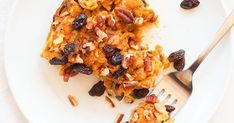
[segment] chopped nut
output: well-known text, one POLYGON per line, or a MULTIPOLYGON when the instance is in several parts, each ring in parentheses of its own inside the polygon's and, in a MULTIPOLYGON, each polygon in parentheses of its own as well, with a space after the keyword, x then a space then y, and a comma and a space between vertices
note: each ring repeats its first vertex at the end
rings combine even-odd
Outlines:
POLYGON ((138 121, 138 119, 139 117, 137 112, 136 111, 133 115, 132 121, 133 120, 134 122, 138 121))
POLYGON ((134 41, 132 39, 129 43, 130 47, 136 50, 139 50, 140 49, 139 45, 136 45, 138 44, 134 41))
POLYGON ((91 42, 87 42, 89 43, 85 43, 83 46, 83 49, 89 49, 87 50, 91 51, 95 49, 95 45, 91 42))
POLYGON ((101 42, 105 37, 106 39, 108 37, 107 34, 98 28, 95 28, 95 31, 101 42))
POLYGON ((57 45, 63 42, 64 35, 60 35, 52 42, 56 45, 57 45))
POLYGON ((109 16, 107 19, 107 24, 111 27, 113 27, 115 24, 115 20, 113 16, 109 16))
POLYGON ((89 10, 93 10, 97 8, 98 6, 97 0, 78 0, 79 3, 81 7, 82 7, 89 10))
POLYGON ((86 28, 89 29, 94 29, 94 28, 97 24, 97 22, 92 18, 88 18, 87 21, 86 28))
POLYGON ((136 17, 134 20, 134 24, 138 25, 139 26, 143 24, 144 23, 144 19, 141 17, 136 17))
POLYGON ((98 15, 97 18, 97 23, 99 26, 103 26, 105 24, 106 16, 102 15, 98 15))
POLYGON ((134 56, 132 54, 128 54, 126 55, 125 56, 123 60, 122 65, 126 70, 132 63, 133 65, 134 60, 134 56))
POLYGON ((154 94, 150 94, 152 95, 148 95, 146 98, 146 102, 148 103, 152 103, 153 104, 157 102, 159 102, 159 101, 158 97, 154 94))
POLYGON ((151 72, 152 70, 152 59, 151 61, 150 57, 147 56, 144 60, 144 70, 147 72, 151 72))
POLYGON ((132 104, 134 101, 134 99, 130 97, 126 97, 125 95, 124 100, 124 102, 130 104, 132 104))
POLYGON ((120 40, 120 39, 119 35, 115 35, 109 38, 111 39, 108 40, 108 44, 115 45, 119 44, 120 40))
POLYGON ((130 82, 125 82, 124 81, 123 86, 125 89, 129 89, 132 88, 136 86, 137 81, 128 81, 130 82))
POLYGON ((128 73, 125 74, 127 80, 132 81, 133 81, 134 78, 128 73))
POLYGON ((124 116, 124 114, 120 113, 119 113, 116 118, 114 123, 121 123, 122 120, 124 116))
POLYGON ((152 112, 153 111, 148 110, 144 110, 144 112, 143 113, 147 120, 151 120, 155 117, 154 116, 152 112))
POLYGON ((109 70, 110 69, 107 68, 103 69, 100 75, 103 76, 107 76, 109 74, 109 70))
POLYGON ((76 63, 84 63, 83 59, 81 58, 79 54, 76 56, 75 62, 76 60, 76 63))
POLYGON ((109 103, 112 108, 116 107, 115 106, 115 105, 111 99, 107 96, 105 96, 105 100, 109 103))
POLYGON ((68 95, 68 98, 70 102, 72 105, 72 106, 76 107, 78 104, 77 100, 76 99, 76 98, 71 95, 68 95))
POLYGON ((59 15, 62 17, 63 17, 69 14, 69 12, 67 11, 64 12, 59 15))

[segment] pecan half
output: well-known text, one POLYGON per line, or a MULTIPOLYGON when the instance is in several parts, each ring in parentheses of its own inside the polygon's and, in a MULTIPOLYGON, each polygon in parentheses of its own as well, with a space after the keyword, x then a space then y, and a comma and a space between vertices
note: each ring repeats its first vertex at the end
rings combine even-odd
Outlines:
POLYGON ((119 17, 120 21, 121 21, 128 24, 133 23, 134 19, 134 17, 132 13, 132 12, 125 8, 117 7, 116 6, 115 11, 116 15, 119 17))

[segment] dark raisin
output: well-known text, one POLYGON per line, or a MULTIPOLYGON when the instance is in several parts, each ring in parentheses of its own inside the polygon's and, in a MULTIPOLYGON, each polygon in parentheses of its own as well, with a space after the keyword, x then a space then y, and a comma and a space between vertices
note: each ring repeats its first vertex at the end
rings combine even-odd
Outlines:
POLYGON ((113 65, 120 65, 122 62, 123 58, 122 54, 118 51, 116 51, 109 59, 110 64, 113 65))
POLYGON ((73 29, 79 30, 80 29, 85 25, 86 25, 87 17, 83 12, 82 14, 80 14, 77 16, 76 17, 73 22, 72 25, 73 29))
POLYGON ((89 91, 90 92, 88 92, 90 96, 100 96, 104 94, 105 90, 104 82, 102 81, 100 81, 94 85, 89 91))
POLYGON ((183 58, 184 58, 185 52, 185 51, 181 49, 179 50, 174 52, 169 55, 168 59, 170 62, 174 62, 179 60, 183 58))
POLYGON ((114 72, 112 76, 113 76, 114 79, 116 79, 125 74, 126 73, 126 69, 121 66, 120 66, 117 71, 114 72))
POLYGON ((67 69, 68 70, 71 71, 71 70, 76 73, 80 73, 88 75, 92 74, 93 71, 91 71, 93 70, 86 65, 84 64, 74 64, 65 69, 65 74, 67 69))
POLYGON ((185 58, 183 58, 179 60, 174 62, 174 68, 179 71, 182 71, 184 69, 185 63, 185 58))
POLYGON ((145 97, 145 95, 146 97, 149 92, 149 90, 145 88, 142 89, 134 89, 133 92, 132 96, 137 99, 140 99, 145 97))
POLYGON ((191 9, 196 7, 201 3, 197 0, 183 0, 180 5, 183 9, 191 9))
POLYGON ((175 109, 175 107, 170 105, 165 105, 166 109, 166 111, 170 113, 174 111, 175 109))
POLYGON ((68 61, 67 57, 63 56, 62 58, 55 57, 50 60, 49 63, 52 65, 65 65, 68 61))
POLYGON ((103 48, 103 50, 106 56, 109 57, 113 55, 115 51, 116 50, 109 45, 105 45, 103 48))
POLYGON ((70 54, 75 52, 76 48, 76 47, 75 43, 69 43, 65 45, 64 49, 63 53, 64 51, 64 55, 68 56, 70 54))

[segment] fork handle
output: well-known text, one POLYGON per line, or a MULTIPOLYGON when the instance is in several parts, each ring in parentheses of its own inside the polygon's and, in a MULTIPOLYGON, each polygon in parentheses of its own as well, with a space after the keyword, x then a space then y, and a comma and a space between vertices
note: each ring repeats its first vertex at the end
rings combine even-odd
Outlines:
POLYGON ((212 50, 221 40, 224 36, 231 28, 234 24, 234 9, 226 20, 221 28, 220 28, 215 37, 209 46, 199 55, 197 59, 189 68, 189 70, 193 73, 195 72, 198 67, 207 56, 212 50))

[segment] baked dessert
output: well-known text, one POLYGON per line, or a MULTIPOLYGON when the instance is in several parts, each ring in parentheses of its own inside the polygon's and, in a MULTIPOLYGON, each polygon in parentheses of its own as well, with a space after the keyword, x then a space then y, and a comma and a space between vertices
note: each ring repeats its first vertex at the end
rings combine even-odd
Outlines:
POLYGON ((102 84, 105 86, 97 86, 100 87, 105 87, 105 88, 109 95, 117 97, 120 101, 123 97, 125 102, 129 103, 133 102, 134 97, 138 99, 145 97, 148 93, 150 88, 154 88, 156 80, 162 71, 170 65, 170 63, 163 53, 162 47, 158 45, 153 49, 151 50, 146 46, 142 44, 142 33, 146 26, 157 24, 157 16, 144 0, 64 0, 63 2, 54 15, 49 34, 47 39, 45 48, 42 53, 41 56, 49 61, 51 65, 61 65, 60 74, 66 83, 70 77, 72 77, 80 73, 88 75, 94 74, 99 76, 102 81, 98 85, 102 84))

